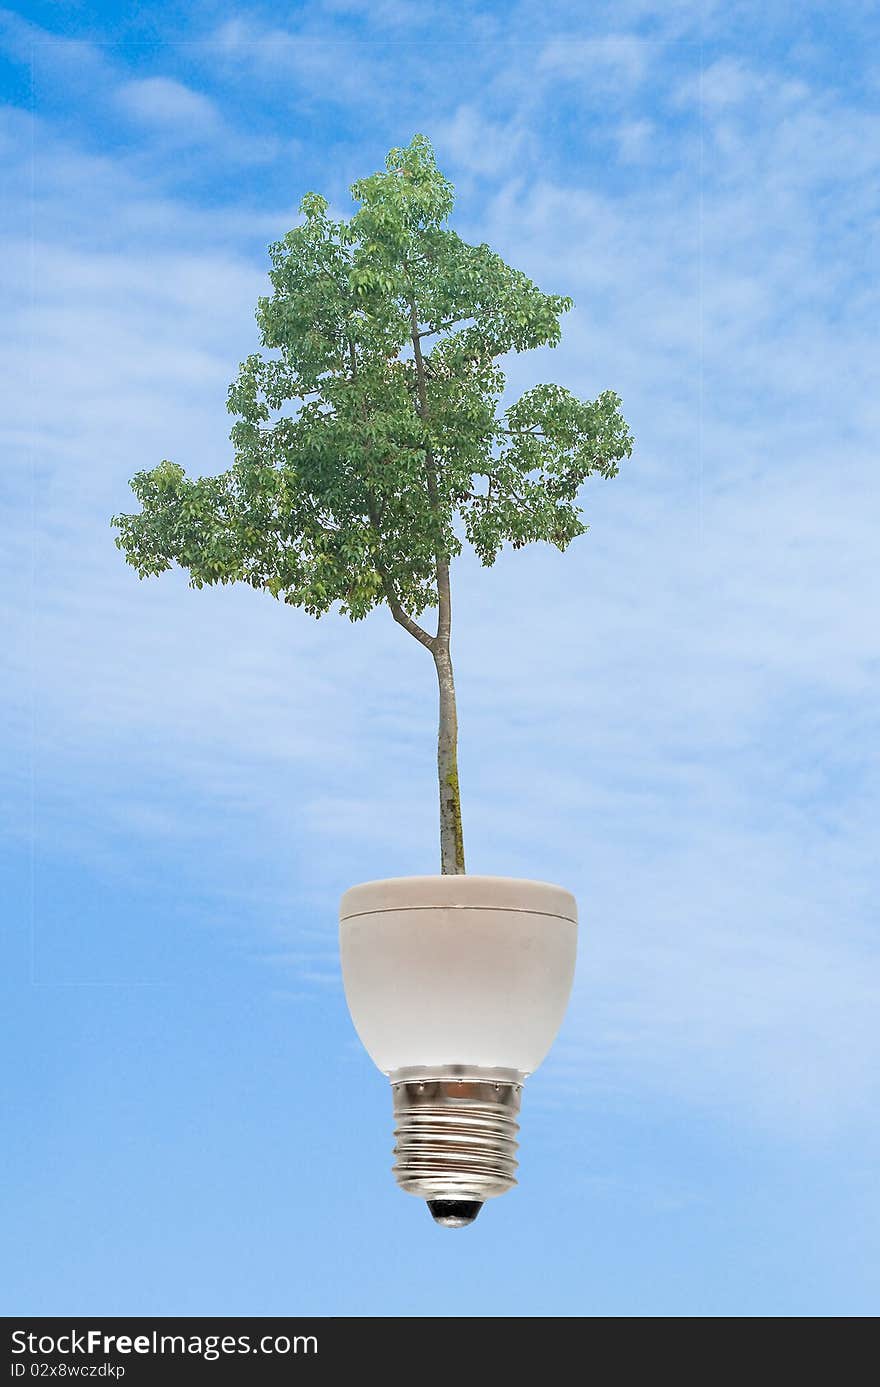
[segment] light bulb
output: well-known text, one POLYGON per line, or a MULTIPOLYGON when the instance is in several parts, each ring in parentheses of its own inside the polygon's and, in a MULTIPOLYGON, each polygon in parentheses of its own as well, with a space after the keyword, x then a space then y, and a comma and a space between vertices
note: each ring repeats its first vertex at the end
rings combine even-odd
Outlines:
POLYGON ((450 1228, 472 1223, 486 1199, 500 1195, 515 1184, 519 1105, 523 1083, 546 1057, 562 1021, 572 986, 576 953, 577 911, 575 898, 561 887, 541 882, 488 876, 450 875, 387 879, 354 886, 344 894, 340 908, 340 948, 346 1000, 358 1035, 377 1067, 391 1079, 396 1139, 394 1172, 401 1189, 425 1199, 435 1220, 450 1228))

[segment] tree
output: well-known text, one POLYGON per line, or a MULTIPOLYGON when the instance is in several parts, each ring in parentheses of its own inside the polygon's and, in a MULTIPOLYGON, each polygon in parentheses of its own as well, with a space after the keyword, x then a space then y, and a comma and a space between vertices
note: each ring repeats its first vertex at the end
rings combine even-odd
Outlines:
POLYGON ((505 378, 498 361, 507 353, 559 343, 561 314, 573 306, 569 298, 545 293, 486 246, 468 245, 447 225, 454 189, 437 167, 429 140, 418 134, 407 147, 391 150, 384 170, 357 182, 350 190, 360 209, 348 220, 333 220, 326 199, 312 192, 301 200, 302 223, 270 247, 272 296, 261 298, 256 311, 263 344, 273 355, 249 355, 228 393, 235 461, 226 473, 189 480, 180 466, 166 460, 131 481, 141 511, 116 516, 117 544, 141 577, 159 574, 176 563, 189 572, 192 586, 243 581, 319 618, 335 605, 354 622, 384 602, 396 622, 432 655, 439 684, 438 760, 442 873, 465 872, 457 757, 457 714, 451 654, 450 564, 467 539, 484 565, 492 565, 502 546, 545 540, 561 550, 585 530, 577 492, 589 474, 612 478, 633 444, 616 395, 610 390, 584 402, 560 385, 537 385, 500 411, 505 378), (430 633, 417 619, 436 606, 436 630, 430 633))

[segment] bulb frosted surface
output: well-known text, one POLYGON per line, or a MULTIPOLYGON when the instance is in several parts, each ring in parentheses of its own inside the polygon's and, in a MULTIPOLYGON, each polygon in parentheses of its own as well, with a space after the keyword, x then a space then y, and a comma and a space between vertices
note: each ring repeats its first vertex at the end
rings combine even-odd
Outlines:
POLYGON ((397 878, 357 885, 344 894, 340 909, 340 947, 346 999, 359 1037, 379 1069, 389 1074, 404 1068, 458 1065, 499 1066, 527 1075, 537 1068, 550 1048, 564 1016, 573 980, 576 953, 577 909, 572 893, 552 884, 508 878, 463 875, 397 878))

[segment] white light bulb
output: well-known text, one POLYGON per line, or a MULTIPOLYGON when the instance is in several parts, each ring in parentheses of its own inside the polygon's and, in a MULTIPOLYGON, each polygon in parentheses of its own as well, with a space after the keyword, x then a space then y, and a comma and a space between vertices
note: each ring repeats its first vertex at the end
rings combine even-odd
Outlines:
POLYGON ((504 1193, 515 1183, 517 1118, 523 1081, 545 1059, 563 1018, 572 986, 576 953, 577 913, 575 898, 563 888, 545 883, 497 877, 452 875, 388 879, 355 886, 344 894, 340 908, 340 946, 345 993, 357 1033, 374 1062, 391 1079, 396 1123, 395 1174, 402 1189, 426 1199, 436 1221, 457 1228, 473 1221, 485 1199, 504 1193))

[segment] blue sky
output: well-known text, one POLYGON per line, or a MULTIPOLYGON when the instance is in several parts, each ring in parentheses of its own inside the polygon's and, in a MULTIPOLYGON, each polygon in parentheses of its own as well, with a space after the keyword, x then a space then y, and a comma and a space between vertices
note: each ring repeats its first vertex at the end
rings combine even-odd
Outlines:
POLYGON ((3 726, 5 1245, 0 1275, 6 1314, 866 1315, 878 1310, 880 993, 877 929, 877 232, 880 135, 874 6, 729 3, 507 4, 330 3, 307 5, 158 4, 132 10, 69 2, 2 12, 2 367, 4 379, 3 726), (265 284, 266 244, 293 224, 300 195, 313 187, 347 210, 349 184, 416 131, 427 132, 458 191, 455 226, 575 302, 560 348, 510 361, 510 391, 550 378, 586 395, 619 391, 638 444, 618 479, 586 489, 589 532, 565 557, 538 548, 504 556, 490 572, 463 558, 455 575, 462 782, 470 869, 560 881, 577 893, 584 922, 575 997, 555 1050, 525 1091, 520 1184, 464 1235, 443 1235, 390 1178, 390 1094, 355 1039, 342 999, 336 948, 337 897, 356 880, 435 870, 434 685, 424 654, 381 611, 354 628, 332 614, 319 623, 247 590, 189 591, 181 574, 140 585, 114 548, 107 517, 128 506, 127 478, 167 455, 197 474, 229 465, 225 388, 258 339, 252 309, 265 284))

